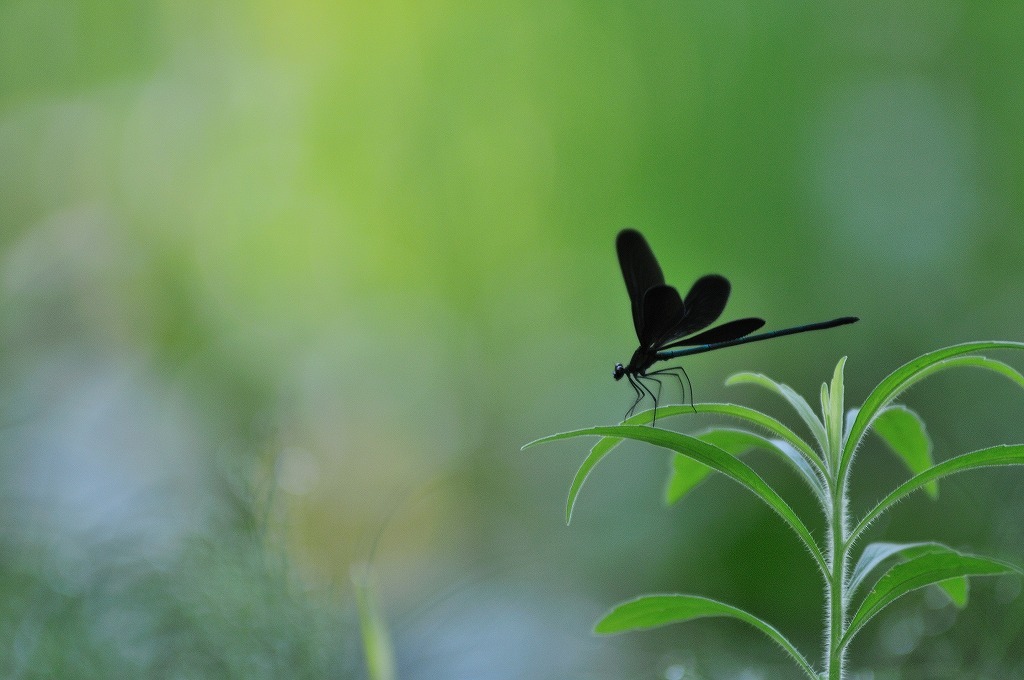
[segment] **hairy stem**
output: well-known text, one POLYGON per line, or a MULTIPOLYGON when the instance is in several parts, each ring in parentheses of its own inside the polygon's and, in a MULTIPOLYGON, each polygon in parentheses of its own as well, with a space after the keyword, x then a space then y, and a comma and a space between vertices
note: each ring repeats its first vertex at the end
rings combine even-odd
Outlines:
POLYGON ((828 518, 828 561, 830 581, 826 588, 827 594, 827 621, 828 635, 824 661, 828 680, 842 680, 845 676, 845 646, 840 643, 847 625, 848 576, 848 553, 847 536, 849 532, 847 508, 846 486, 840 479, 833 486, 831 514, 828 518))

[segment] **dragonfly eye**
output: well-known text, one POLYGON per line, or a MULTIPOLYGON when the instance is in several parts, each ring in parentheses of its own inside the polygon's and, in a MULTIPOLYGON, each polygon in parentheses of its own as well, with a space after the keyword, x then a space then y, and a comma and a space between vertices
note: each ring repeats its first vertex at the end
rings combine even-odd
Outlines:
POLYGON ((613 378, 617 381, 621 379, 625 373, 625 369, 621 363, 617 363, 614 368, 613 374, 613 378))

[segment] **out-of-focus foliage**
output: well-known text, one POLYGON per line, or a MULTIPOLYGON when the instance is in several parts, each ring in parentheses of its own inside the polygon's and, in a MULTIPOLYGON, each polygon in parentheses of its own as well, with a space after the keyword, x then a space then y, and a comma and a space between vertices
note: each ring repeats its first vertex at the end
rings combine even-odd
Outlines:
MULTIPOLYGON (((631 398, 608 375, 636 343, 613 251, 613 235, 625 225, 644 230, 672 283, 684 288, 701 273, 722 272, 735 284, 729 318, 762 314, 773 328, 854 313, 863 320, 850 328, 716 352, 686 362, 699 401, 719 398, 723 376, 742 370, 768 373, 806 394, 838 356, 849 354, 847 391, 855 402, 892 367, 931 348, 977 338, 1022 339, 1024 135, 1024 6, 1013 1, 787 3, 727 0, 679 3, 160 2, 11 0, 0 4, 0 425, 0 674, 43 678, 73 667, 78 678, 154 673, 192 677, 359 677, 363 671, 348 573, 381 534, 375 565, 378 600, 391 627, 399 678, 617 678, 679 670, 700 678, 744 671, 715 628, 612 641, 591 639, 588 623, 610 603, 639 592, 700 591, 758 614, 787 608, 778 623, 803 650, 817 645, 818 603, 805 586, 814 577, 775 518, 751 501, 716 502, 722 481, 711 480, 670 511, 659 506, 666 459, 638 448, 601 468, 576 508, 571 529, 563 521, 565 487, 579 461, 563 453, 518 453, 519 445, 544 433, 618 420, 631 398), (631 557, 640 549, 659 554, 641 566, 631 557)), ((852 650, 852 663, 913 678, 942 678, 935 668, 1003 679, 1019 665, 1024 616, 1015 584, 972 589, 969 609, 887 610, 852 650)), ((957 480, 882 527, 892 541, 919 535, 922 520, 949 546, 1021 561, 1024 486, 1010 476, 957 480)), ((928 425, 936 459, 1020 437, 1023 411, 1010 383, 963 373, 908 393, 906 402, 928 425)), ((852 495, 876 500, 905 469, 893 457, 866 447, 852 495)), ((766 474, 799 486, 765 459, 766 474)))

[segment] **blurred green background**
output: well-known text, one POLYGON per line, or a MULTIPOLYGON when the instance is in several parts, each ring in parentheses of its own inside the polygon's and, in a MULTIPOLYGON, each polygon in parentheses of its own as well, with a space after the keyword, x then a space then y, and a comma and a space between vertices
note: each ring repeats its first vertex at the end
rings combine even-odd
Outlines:
MULTIPOLYGON (((565 491, 586 450, 573 442, 520 453, 519 446, 546 433, 620 420, 632 396, 610 373, 636 347, 626 295, 614 255, 613 236, 626 225, 645 232, 672 283, 684 289, 700 274, 721 272, 735 285, 727 318, 761 314, 775 328, 856 313, 859 325, 694 357, 686 363, 698 400, 734 400, 791 416, 755 388, 721 386, 733 371, 762 371, 813 398, 840 356, 847 355, 848 404, 909 358, 947 344, 980 339, 1024 340, 1024 3, 959 0, 575 2, 168 2, 3 0, 0 17, 0 675, 11 678, 364 678, 349 572, 370 561, 403 679, 797 678, 780 651, 740 624, 712 621, 602 640, 590 636, 592 621, 613 603, 649 591, 691 591, 742 606, 776 624, 812 658, 819 657, 821 593, 816 571, 796 540, 757 499, 722 479, 711 479, 677 507, 660 505, 668 457, 639 446, 623 447, 592 475, 569 528, 563 522, 565 491)), ((851 651, 858 679, 1024 678, 1024 599, 1018 579, 975 581, 969 608, 960 613, 928 593, 914 594, 879 617, 851 651)), ((1024 471, 951 477, 937 502, 914 496, 875 527, 872 539, 930 539, 1024 563, 1024 471)), ((903 399, 926 417, 939 460, 989 444, 1024 441, 1024 394, 994 376, 961 372, 928 380, 903 399)), ((854 472, 855 511, 869 507, 906 474, 878 445, 861 451, 854 472)), ((807 514, 816 509, 799 482, 764 458, 752 462, 807 514)), ((691 431, 707 423, 691 418, 663 424, 691 431)))

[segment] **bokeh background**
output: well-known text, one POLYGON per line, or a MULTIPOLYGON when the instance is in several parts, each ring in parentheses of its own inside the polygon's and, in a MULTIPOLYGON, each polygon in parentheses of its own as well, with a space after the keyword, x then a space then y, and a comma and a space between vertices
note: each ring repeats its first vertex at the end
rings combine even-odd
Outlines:
MULTIPOLYGON (((364 678, 350 575, 370 567, 403 679, 797 678, 780 651, 737 622, 709 621, 603 640, 590 636, 593 620, 619 600, 657 590, 699 593, 740 605, 776 624, 813 659, 819 655, 820 583, 805 552, 769 510, 726 479, 711 479, 676 507, 661 505, 667 455, 626 445, 595 471, 567 528, 563 500, 586 445, 576 441, 520 452, 521 444, 548 433, 620 420, 632 393, 609 374, 636 346, 612 240, 625 225, 645 231, 671 282, 685 289, 699 274, 722 272, 735 285, 728 318, 760 314, 775 328, 856 313, 858 325, 703 355, 686 362, 698 400, 738 400, 794 420, 772 396, 722 383, 734 371, 762 371, 812 397, 845 354, 849 404, 901 363, 933 348, 973 339, 1024 339, 1024 3, 959 0, 576 2, 128 2, 124 0, 3 0, 0 17, 0 675, 11 678, 364 678)), ((1024 601, 1018 579, 974 581, 971 606, 961 613, 926 591, 913 594, 878 618, 851 649, 858 679, 1023 678, 1024 601)), ((938 502, 912 497, 875 527, 872 539, 932 540, 1024 563, 1024 470, 950 477, 938 502)), ((962 372, 932 378, 904 397, 928 421, 938 460, 995 442, 1024 442, 1024 393, 999 377, 962 372)), ((867 508, 906 474, 876 440, 858 454, 854 510, 867 508)), ((807 514, 815 511, 801 484, 766 458, 751 461, 807 514)), ((691 416, 662 424, 691 432, 709 423, 691 416)))

